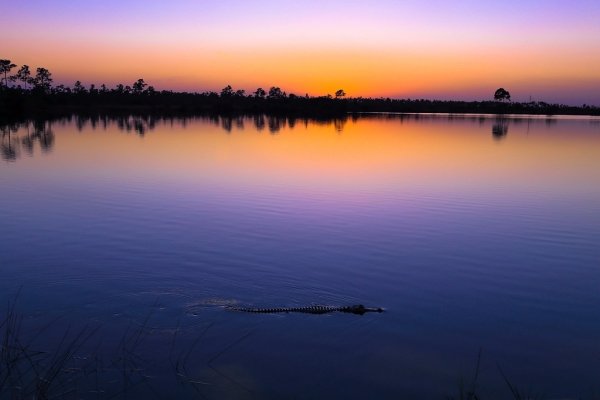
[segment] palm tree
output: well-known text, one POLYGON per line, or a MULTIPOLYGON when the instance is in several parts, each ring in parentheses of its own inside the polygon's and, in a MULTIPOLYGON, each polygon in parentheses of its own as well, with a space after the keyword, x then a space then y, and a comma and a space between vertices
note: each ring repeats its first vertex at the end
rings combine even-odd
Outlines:
POLYGON ((0 73, 4 73, 5 88, 6 87, 8 87, 8 78, 7 74, 14 68, 16 67, 16 64, 11 63, 11 61, 7 59, 1 59, 0 62, 0 73))

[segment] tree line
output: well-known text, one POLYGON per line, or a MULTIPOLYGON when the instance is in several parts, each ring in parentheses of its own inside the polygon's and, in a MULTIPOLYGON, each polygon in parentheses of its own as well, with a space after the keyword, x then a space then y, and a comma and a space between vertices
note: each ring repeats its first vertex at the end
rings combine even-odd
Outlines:
POLYGON ((133 112, 186 114, 209 113, 246 113, 261 112, 306 115, 338 115, 350 112, 459 113, 526 114, 559 114, 600 115, 600 107, 584 105, 579 107, 541 102, 530 102, 526 103, 512 102, 510 93, 502 87, 496 90, 489 101, 444 101, 436 100, 347 97, 343 89, 337 90, 333 95, 315 96, 290 94, 275 85, 266 90, 260 87, 249 93, 242 89, 235 89, 229 84, 219 92, 178 92, 166 90, 158 91, 141 78, 129 85, 119 84, 109 89, 105 84, 84 86, 81 81, 76 81, 72 87, 61 84, 54 86, 52 74, 47 68, 39 67, 34 71, 27 65, 18 66, 7 59, 0 59, 0 118, 10 117, 53 116, 84 112, 121 113, 133 112))
POLYGON ((47 68, 37 67, 35 75, 32 75, 29 65, 23 65, 17 71, 15 75, 8 75, 17 65, 12 63, 9 59, 0 59, 0 72, 3 76, 4 83, 4 87, 8 89, 8 82, 22 82, 26 90, 30 87, 43 90, 49 90, 52 82, 51 74, 47 68))
MULTIPOLYGON (((0 59, 0 73, 3 77, 4 88, 9 89, 9 82, 13 83, 13 88, 19 90, 28 90, 39 91, 48 94, 60 94, 65 93, 72 94, 102 94, 106 93, 131 94, 145 94, 152 95, 157 93, 154 87, 146 83, 143 79, 139 79, 131 85, 118 84, 113 88, 109 89, 104 83, 99 86, 92 84, 87 88, 78 80, 74 83, 73 87, 62 85, 52 86, 53 80, 51 72, 45 68, 38 67, 33 75, 28 65, 22 65, 13 76, 8 74, 18 66, 7 59, 0 59)), ((247 97, 263 99, 280 99, 289 97, 294 98, 299 96, 292 94, 288 94, 279 87, 274 86, 267 90, 260 87, 253 92, 248 94, 242 89, 234 90, 230 84, 222 89, 220 93, 214 92, 207 92, 201 93, 208 96, 227 98, 236 98, 247 97)), ((346 96, 344 89, 339 89, 334 94, 335 98, 342 98, 346 96)), ((324 97, 332 98, 331 94, 324 97)), ((169 91, 162 91, 168 93, 173 93, 169 91)), ((308 94, 304 97, 309 97, 308 94)))

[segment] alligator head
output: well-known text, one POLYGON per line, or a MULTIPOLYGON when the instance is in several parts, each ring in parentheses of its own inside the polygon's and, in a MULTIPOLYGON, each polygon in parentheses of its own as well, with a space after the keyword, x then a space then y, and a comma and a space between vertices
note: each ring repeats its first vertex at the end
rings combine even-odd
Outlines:
POLYGON ((362 315, 368 312, 376 312, 380 313, 384 311, 381 307, 377 308, 366 307, 361 304, 357 304, 359 305, 354 305, 340 308, 340 311, 350 313, 361 315, 362 315))

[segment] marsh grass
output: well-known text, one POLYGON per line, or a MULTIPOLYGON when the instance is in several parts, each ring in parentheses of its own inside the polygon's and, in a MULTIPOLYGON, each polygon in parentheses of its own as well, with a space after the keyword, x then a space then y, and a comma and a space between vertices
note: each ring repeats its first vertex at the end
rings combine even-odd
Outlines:
POLYGON ((57 347, 52 352, 36 350, 34 343, 41 336, 45 334, 55 321, 41 327, 32 335, 26 335, 23 329, 23 316, 16 311, 17 294, 14 301, 8 303, 5 316, 0 322, 0 328, 2 332, 2 343, 0 349, 0 398, 21 399, 39 399, 66 398, 77 390, 77 383, 80 377, 86 371, 81 362, 86 360, 77 356, 83 347, 95 333, 96 329, 86 327, 74 333, 68 327, 64 332, 57 347))
POLYGON ((476 365, 472 379, 468 382, 463 378, 459 379, 458 390, 458 394, 456 397, 452 396, 448 396, 446 400, 481 400, 481 398, 478 394, 478 380, 480 372, 482 350, 481 348, 478 353, 476 365))
POLYGON ((181 338, 179 325, 166 337, 154 334, 161 329, 151 325, 155 307, 139 322, 131 319, 120 337, 113 338, 115 343, 107 345, 100 326, 86 326, 80 329, 65 327, 61 318, 54 319, 44 325, 29 329, 24 325, 24 316, 17 311, 18 294, 9 302, 4 315, 0 314, 0 399, 22 400, 81 399, 104 399, 171 398, 166 392, 186 398, 205 398, 219 385, 252 394, 251 390, 218 368, 217 360, 248 337, 250 333, 243 334, 220 350, 201 349, 203 340, 213 324, 208 324, 197 334, 181 338), (163 352, 153 352, 151 340, 158 336, 171 344, 165 361, 163 352), (157 371, 164 375, 165 367, 172 370, 171 379, 152 375, 157 371), (209 355, 203 362, 201 353, 209 355), (46 348, 42 349, 42 342, 46 348))
POLYGON ((498 364, 498 370, 503 379, 511 393, 513 399, 518 400, 542 400, 546 398, 543 394, 536 393, 530 389, 526 391, 517 387, 507 376, 498 364))
POLYGON ((126 398, 129 391, 140 384, 152 388, 142 366, 148 363, 137 351, 141 343, 149 333, 148 325, 149 315, 141 326, 127 330, 119 344, 116 355, 107 362, 100 357, 99 344, 92 349, 87 346, 99 331, 99 327, 85 327, 76 331, 67 326, 57 344, 51 351, 37 349, 37 339, 45 335, 49 330, 57 325, 58 320, 54 320, 44 326, 38 328, 32 336, 23 327, 23 316, 16 311, 16 298, 8 304, 5 315, 0 321, 0 327, 2 331, 0 351, 0 399, 37 399, 42 400, 80 398, 126 398), (120 391, 112 392, 103 386, 106 378, 115 375, 116 370, 120 372, 121 385, 110 384, 111 388, 120 386, 120 391))
MULTIPOLYGON (((477 356, 476 364, 472 378, 468 380, 461 378, 459 379, 458 388, 458 392, 456 396, 447 396, 446 400, 485 400, 486 397, 480 392, 479 380, 481 373, 482 349, 480 349, 477 356)), ((505 373, 498 363, 497 368, 499 373, 508 391, 502 398, 517 400, 544 400, 546 397, 542 394, 536 393, 530 389, 526 391, 516 385, 505 373)))
MULTIPOLYGON (((130 320, 123 334, 117 341, 116 346, 108 346, 109 352, 103 344, 99 326, 94 327, 86 326, 80 329, 64 328, 59 317, 31 331, 24 327, 24 318, 16 309, 18 294, 14 300, 9 302, 4 316, 0 315, 0 399, 22 400, 81 399, 93 399, 174 398, 164 393, 169 393, 178 398, 212 398, 225 387, 227 393, 252 398, 261 397, 254 390, 219 368, 218 360, 250 336, 253 332, 241 333, 227 345, 213 351, 202 346, 207 333, 214 327, 212 323, 207 324, 196 334, 183 338, 180 319, 167 338, 168 355, 163 361, 153 356, 149 342, 157 328, 150 325, 154 314, 153 308, 140 322, 130 320), (165 367, 172 370, 172 380, 157 379, 153 374, 158 368, 163 374, 165 367), (40 342, 48 343, 48 338, 56 335, 57 329, 62 332, 48 349, 40 349, 40 342)), ((470 376, 459 380, 456 395, 446 396, 446 400, 484 400, 491 398, 522 400, 544 400, 545 396, 530 390, 525 390, 514 383, 501 367, 497 365, 498 374, 505 387, 504 391, 491 397, 483 390, 481 383, 482 349, 477 354, 474 370, 470 376)))

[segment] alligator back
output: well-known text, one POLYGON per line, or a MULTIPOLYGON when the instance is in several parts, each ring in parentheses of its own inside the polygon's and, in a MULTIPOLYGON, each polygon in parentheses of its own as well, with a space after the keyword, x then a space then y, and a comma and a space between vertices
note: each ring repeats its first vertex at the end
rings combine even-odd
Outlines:
POLYGON ((362 315, 368 312, 383 312, 383 308, 374 308, 366 307, 361 304, 356 305, 346 306, 330 306, 316 305, 301 307, 289 307, 267 308, 238 307, 232 306, 228 306, 227 309, 234 311, 253 313, 271 314, 272 313, 296 313, 319 314, 324 314, 336 312, 349 313, 360 315, 362 315))

